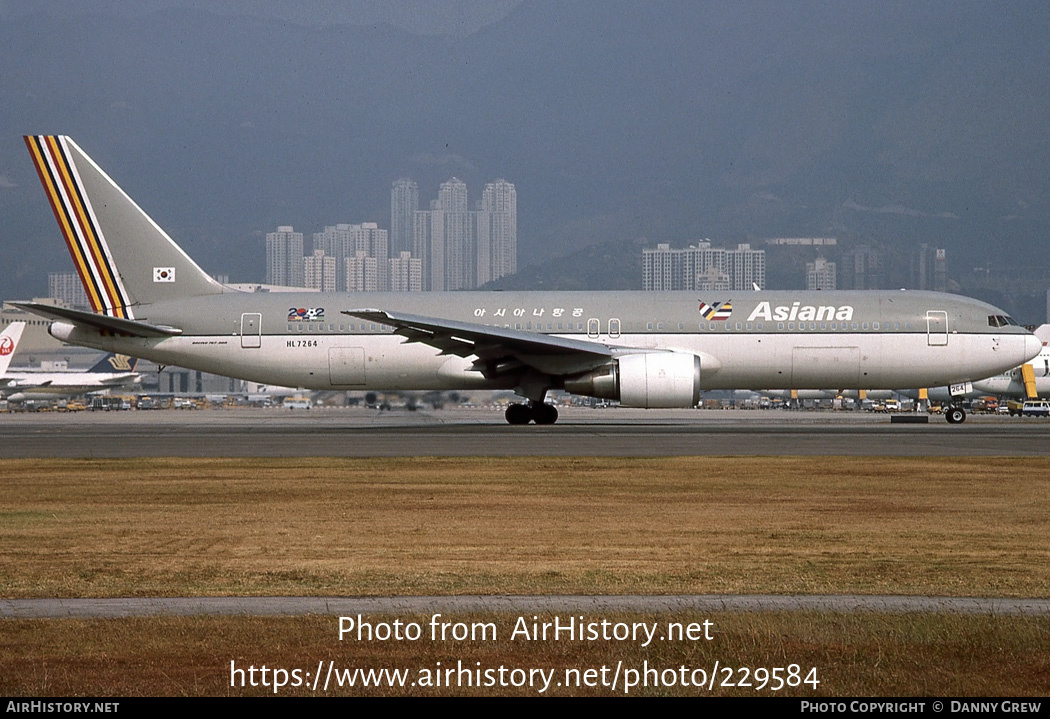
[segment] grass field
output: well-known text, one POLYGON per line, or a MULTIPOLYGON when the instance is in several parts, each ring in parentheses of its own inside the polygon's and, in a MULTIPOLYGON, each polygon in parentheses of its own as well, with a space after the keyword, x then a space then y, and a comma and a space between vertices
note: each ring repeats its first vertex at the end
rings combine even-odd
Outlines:
MULTIPOLYGON (((453 618, 461 622, 493 622, 501 632, 498 641, 370 641, 339 640, 336 617, 256 618, 207 617, 106 620, 4 621, 0 649, 0 694, 34 696, 243 695, 624 695, 625 670, 615 690, 609 680, 617 666, 638 671, 647 666, 658 671, 656 686, 631 686, 629 695, 839 696, 970 696, 1045 697, 1050 687, 1050 617, 1024 617, 802 613, 741 613, 702 615, 610 615, 602 618, 621 622, 712 621, 712 641, 655 642, 647 648, 631 642, 510 641, 514 616, 468 615, 453 618), (462 666, 471 670, 540 668, 556 677, 546 692, 540 686, 410 686, 425 672, 462 666), (308 688, 321 662, 332 662, 337 669, 397 669, 409 671, 406 687, 352 687, 331 682, 327 691, 308 688), (300 670, 301 685, 264 686, 259 672, 253 688, 248 675, 231 687, 231 661, 236 668, 300 670), (759 689, 755 669, 780 667, 783 678, 793 663, 799 679, 810 677, 820 683, 759 689), (595 670, 594 686, 557 686, 572 669, 595 670), (702 681, 698 669, 716 677, 714 687, 682 686, 680 668, 687 669, 687 683, 702 681), (668 669, 676 679, 668 687, 668 669), (602 685, 601 667, 609 669, 602 685)), ((428 617, 402 616, 400 620, 427 623, 428 617)))
POLYGON ((521 459, 4 461, 0 466, 0 597, 181 595, 519 593, 853 593, 1043 597, 1050 595, 1050 460, 1044 459, 795 458, 521 459))
MULTIPOLYGON (((264 460, 0 461, 0 596, 10 598, 59 596, 344 595, 496 593, 849 593, 1024 597, 1050 596, 1050 459, 777 457, 773 458, 264 460)), ((339 643, 332 618, 218 618, 4 621, 0 652, 0 692, 7 694, 174 694, 267 693, 261 688, 230 688, 230 662, 306 669, 329 659, 347 665, 421 667, 440 660, 555 668, 613 665, 707 666, 772 667, 792 663, 819 668, 820 686, 791 688, 792 695, 1035 695, 1050 692, 1050 622, 1045 618, 857 615, 760 613, 716 615, 719 640, 694 644, 674 642, 643 648, 615 643, 495 642, 475 646, 404 642, 339 643)), ((530 689, 415 689, 373 693, 536 693, 530 689)), ((660 687, 634 693, 700 693, 696 688, 660 687)), ((750 693, 753 689, 718 687, 716 693, 750 693)), ((594 686, 570 693, 610 693, 594 686)), ((650 616, 648 622, 683 618, 650 616)))

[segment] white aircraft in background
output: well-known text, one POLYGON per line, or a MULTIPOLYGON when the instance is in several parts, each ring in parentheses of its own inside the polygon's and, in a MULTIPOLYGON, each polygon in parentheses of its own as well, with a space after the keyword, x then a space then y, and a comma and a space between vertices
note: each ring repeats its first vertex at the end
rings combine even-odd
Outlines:
POLYGON ((25 321, 16 321, 8 325, 0 334, 0 388, 4 387, 7 370, 12 360, 15 353, 22 334, 26 326, 25 321))
POLYGON ((28 400, 65 398, 116 389, 135 387, 141 383, 141 376, 134 370, 138 360, 124 355, 109 353, 88 370, 24 370, 7 372, 0 381, 0 397, 16 403, 28 400))
MULTIPOLYGON (((891 291, 841 292, 748 292, 734 298, 699 297, 693 292, 244 293, 214 281, 67 136, 33 136, 24 138, 94 311, 87 312, 26 302, 16 305, 53 320, 49 332, 62 341, 262 383, 316 390, 439 390, 512 389, 527 401, 507 408, 506 419, 510 424, 553 424, 558 410, 543 401, 551 389, 617 401, 624 407, 696 407, 702 390, 746 387, 875 389, 956 384, 990 376, 1029 360, 1039 352, 1040 342, 995 307, 973 299, 940 293, 891 291)), ((954 407, 948 421, 961 423, 966 413, 954 407)))

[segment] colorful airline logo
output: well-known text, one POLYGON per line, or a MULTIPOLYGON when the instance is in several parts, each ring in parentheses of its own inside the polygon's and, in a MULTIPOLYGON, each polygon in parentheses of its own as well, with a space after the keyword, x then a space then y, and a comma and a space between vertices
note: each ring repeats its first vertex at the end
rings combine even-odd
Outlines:
POLYGON ((320 321, 324 321, 325 317, 325 311, 323 307, 313 308, 297 308, 293 307, 289 308, 288 319, 289 322, 296 321, 307 322, 320 321))
POLYGON ((118 354, 109 358, 108 362, 115 372, 123 372, 131 371, 132 367, 129 356, 120 354, 118 354))
POLYGON ((0 356, 6 356, 12 353, 15 347, 15 342, 9 337, 2 337, 0 340, 0 356))
POLYGON ((700 300, 699 307, 699 313, 706 319, 712 321, 724 321, 729 319, 732 313, 731 301, 709 305, 700 300))
POLYGON ((69 250, 94 312, 121 318, 133 319, 128 293, 119 274, 113 264, 109 248, 76 166, 75 158, 83 155, 73 142, 64 136, 26 136, 25 140, 66 241, 69 250))
POLYGON ((770 302, 764 301, 759 303, 747 319, 750 321, 758 319, 769 321, 791 321, 800 320, 804 321, 843 320, 852 320, 854 311, 853 306, 825 306, 803 305, 798 301, 793 302, 790 306, 784 305, 772 306, 770 302))

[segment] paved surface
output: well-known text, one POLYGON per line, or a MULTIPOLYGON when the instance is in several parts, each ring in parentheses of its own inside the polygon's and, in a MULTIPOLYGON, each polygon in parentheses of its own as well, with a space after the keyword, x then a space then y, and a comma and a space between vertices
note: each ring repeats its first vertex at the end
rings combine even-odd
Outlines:
POLYGON ((862 412, 576 409, 564 409, 556 426, 507 426, 499 410, 465 409, 434 411, 322 410, 288 410, 256 409, 0 414, 0 458, 193 456, 198 457, 256 456, 269 457, 338 456, 351 457, 432 456, 649 456, 720 455, 1045 456, 1050 452, 1050 420, 972 416, 962 425, 948 425, 942 417, 931 417, 929 424, 891 424, 889 416, 862 412))
POLYGON ((0 600, 0 618, 123 618, 137 616, 269 616, 462 613, 471 612, 539 613, 688 612, 797 611, 913 613, 923 612, 1043 616, 1050 615, 1050 599, 1017 599, 836 595, 779 596, 772 595, 578 596, 474 596, 368 597, 364 598, 310 597, 121 598, 0 600))

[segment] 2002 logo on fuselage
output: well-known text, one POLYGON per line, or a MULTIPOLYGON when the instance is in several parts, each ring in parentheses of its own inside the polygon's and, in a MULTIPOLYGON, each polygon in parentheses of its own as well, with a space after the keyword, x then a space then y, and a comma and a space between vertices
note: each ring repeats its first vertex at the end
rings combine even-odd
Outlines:
POLYGON ((323 307, 309 308, 300 308, 290 307, 288 313, 288 322, 298 321, 307 322, 324 321, 324 316, 325 310, 323 307))

